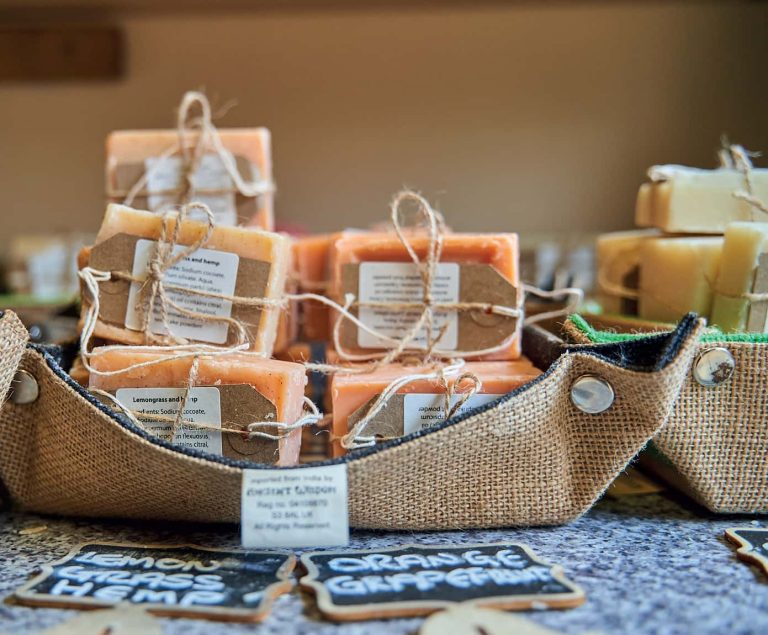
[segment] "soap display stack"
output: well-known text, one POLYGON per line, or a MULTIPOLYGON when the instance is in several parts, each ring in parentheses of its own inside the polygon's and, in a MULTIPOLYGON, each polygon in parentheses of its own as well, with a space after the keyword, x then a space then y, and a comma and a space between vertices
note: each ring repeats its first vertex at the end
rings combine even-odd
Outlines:
POLYGON ((108 207, 93 245, 82 249, 78 263, 82 284, 81 351, 69 374, 105 403, 123 413, 145 432, 187 449, 242 460, 286 466, 334 456, 421 430, 496 399, 542 374, 521 352, 523 293, 519 275, 519 249, 517 235, 452 233, 425 199, 412 191, 398 194, 391 206, 391 229, 357 230, 294 238, 274 231, 273 191, 269 133, 264 128, 219 130, 212 125, 209 102, 201 93, 188 93, 181 102, 177 130, 115 131, 107 140, 106 178, 108 207))
POLYGON ((768 309, 768 259, 764 256, 768 242, 768 213, 762 201, 768 200, 768 169, 753 168, 748 152, 739 146, 730 146, 721 152, 721 167, 709 170, 670 165, 654 166, 649 171, 650 182, 643 184, 639 190, 635 217, 638 230, 601 235, 597 242, 598 291, 603 313, 638 317, 647 321, 674 323, 691 310, 708 319, 709 324, 726 332, 765 332, 768 309))

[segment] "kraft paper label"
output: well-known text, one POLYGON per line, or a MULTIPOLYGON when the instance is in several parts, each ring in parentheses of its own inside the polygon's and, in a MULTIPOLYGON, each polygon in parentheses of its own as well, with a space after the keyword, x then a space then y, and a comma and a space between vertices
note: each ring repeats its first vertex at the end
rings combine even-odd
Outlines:
MULTIPOLYGON (((445 401, 444 394, 435 394, 410 393, 403 395, 403 435, 429 428, 446 420, 445 401)), ((468 398, 466 402, 456 410, 453 416, 462 415, 471 410, 485 405, 497 399, 503 395, 490 394, 476 394, 468 398)), ((450 406, 453 407, 463 398, 459 395, 453 395, 450 399, 450 406)))
MULTIPOLYGON (((192 186, 190 200, 207 204, 219 225, 237 225, 237 216, 234 183, 218 154, 205 154, 201 158, 196 170, 191 176, 192 186)), ((183 158, 176 156, 169 157, 150 157, 145 160, 146 188, 148 195, 148 206, 151 211, 161 211, 176 205, 178 196, 174 193, 182 188, 183 158)))
MULTIPOLYGON (((191 255, 165 271, 164 284, 183 287, 192 290, 229 296, 233 296, 240 258, 237 254, 207 249, 199 249, 191 255)), ((203 320, 188 316, 169 307, 167 313, 171 332, 176 336, 197 341, 221 344, 226 342, 229 328, 229 323, 203 320)), ((189 311, 219 317, 231 317, 232 301, 207 297, 166 289, 170 301, 189 311)), ((144 276, 157 249, 157 241, 141 239, 136 242, 132 276, 140 278, 144 276)), ((132 330, 142 330, 140 295, 143 283, 133 282, 130 287, 126 314, 125 325, 132 330)), ((149 330, 155 334, 164 335, 168 333, 162 322, 160 307, 156 302, 153 317, 149 324, 149 330)), ((185 247, 178 245, 173 248, 174 255, 182 252, 185 247)))
MULTIPOLYGON (((201 249, 166 273, 163 283, 207 291, 222 289, 226 295, 260 298, 265 296, 272 263, 240 257, 235 254, 213 250, 201 249)), ((156 242, 125 233, 121 233, 93 246, 88 264, 96 270, 126 272, 137 277, 146 276, 146 263, 156 242)), ((100 283, 100 321, 137 330, 141 327, 137 314, 138 284, 123 279, 100 283)), ((172 300, 189 309, 214 315, 229 315, 254 331, 259 327, 262 309, 234 304, 227 300, 221 300, 166 290, 172 300)), ((236 340, 236 332, 225 323, 196 320, 174 314, 171 318, 171 327, 175 333, 193 341, 201 341, 219 344, 233 344, 236 340), (201 336, 208 339, 196 339, 201 336)), ((163 326, 157 322, 157 310, 152 321, 152 332, 159 334, 163 326)))
MULTIPOLYGON (((121 163, 116 166, 114 174, 116 192, 111 192, 110 199, 115 202, 123 202, 128 193, 142 177, 146 176, 146 184, 132 201, 132 207, 154 211, 161 211, 169 205, 177 205, 181 202, 178 195, 180 171, 177 166, 181 165, 180 157, 173 156, 168 158, 152 157, 138 163, 121 163), (156 162, 162 162, 159 174, 147 171, 156 162)), ((239 193, 217 154, 208 153, 203 156, 200 166, 192 178, 197 192, 191 199, 207 203, 216 216, 217 224, 233 225, 246 222, 257 213, 259 197, 246 197, 239 193)), ((257 166, 241 155, 234 155, 235 163, 238 172, 244 181, 252 181, 260 178, 260 170, 257 166)))
POLYGON ((243 469, 241 515, 242 544, 245 548, 266 547, 289 547, 293 548, 339 546, 348 545, 349 533, 347 486, 347 468, 346 463, 312 468, 259 470, 243 469))
MULTIPOLYGON (((241 430, 249 424, 258 421, 277 421, 277 410, 274 404, 249 384, 227 384, 219 386, 196 386, 190 389, 190 393, 183 416, 185 420, 225 429, 241 430)), ((249 439, 246 432, 215 432, 181 424, 172 442, 183 447, 225 456, 229 458, 263 464, 274 464, 279 457, 279 442, 262 438, 249 439)), ((170 435, 171 421, 158 421, 156 416, 175 417, 183 394, 183 388, 119 388, 114 394, 116 399, 127 408, 131 410, 150 432, 165 439, 170 435)), ((274 428, 264 427, 256 430, 275 434, 274 428)))
MULTIPOLYGON (((366 436, 373 436, 383 440, 403 436, 442 423, 446 419, 444 394, 409 393, 392 395, 386 406, 370 420, 362 434, 366 436)), ((487 404, 502 396, 501 394, 473 394, 454 416, 466 413, 470 410, 487 404)), ((350 431, 358 421, 364 417, 377 397, 372 397, 369 401, 348 416, 348 427, 350 431)), ((451 406, 455 405, 461 397, 455 394, 451 400, 451 406)))
MULTIPOLYGON (((222 455, 222 444, 221 433, 207 429, 211 427, 221 428, 221 411, 219 390, 215 387, 193 387, 189 391, 182 417, 185 421, 206 425, 206 430, 201 428, 182 424, 178 428, 172 440, 174 444, 191 449, 199 450, 218 455, 222 455)), ((155 416, 174 418, 177 414, 184 392, 184 388, 123 388, 116 391, 115 396, 120 403, 133 412, 148 431, 165 439, 170 435, 173 425, 171 421, 158 420, 155 416)))
MULTIPOLYGON (((422 301, 424 296, 422 281, 417 267, 414 263, 384 262, 364 262, 359 265, 358 298, 361 305, 358 314, 359 319, 368 326, 394 339, 401 339, 412 329, 420 315, 421 311, 398 308, 393 309, 363 306, 368 302, 405 303, 422 301)), ((459 265, 455 263, 438 263, 432 286, 432 294, 436 302, 459 302, 459 265)), ((456 310, 436 310, 434 314, 434 331, 445 330, 437 345, 440 349, 455 349, 457 345, 458 317, 456 310)), ((388 348, 386 341, 358 328, 358 345, 362 348, 388 348)), ((427 332, 424 328, 414 340, 414 344, 424 347, 427 343, 427 332)))
MULTIPOLYGON (((453 263, 440 263, 432 291, 437 302, 478 302, 513 308, 518 307, 518 290, 492 266, 485 264, 453 263)), ((354 294, 362 306, 366 302, 419 302, 423 296, 420 278, 413 263, 368 262, 364 263, 349 263, 342 266, 342 286, 344 294, 354 294)), ((435 334, 445 325, 446 331, 437 347, 444 350, 463 351, 481 350, 498 346, 516 332, 517 318, 487 313, 482 310, 439 310, 435 311, 435 334)), ((352 311, 364 324, 396 338, 405 335, 421 313, 418 309, 412 310, 353 306, 352 311)), ((392 345, 369 334, 347 320, 343 320, 340 329, 341 343, 347 348, 391 348, 392 345)), ((413 347, 417 347, 425 342, 425 333, 421 333, 413 347)))

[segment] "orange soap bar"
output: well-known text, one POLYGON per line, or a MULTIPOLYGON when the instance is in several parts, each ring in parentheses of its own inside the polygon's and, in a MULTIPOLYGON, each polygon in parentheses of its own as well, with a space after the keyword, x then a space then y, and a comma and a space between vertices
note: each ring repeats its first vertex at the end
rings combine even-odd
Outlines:
MULTIPOLYGON (((420 313, 418 309, 394 308, 390 310, 365 306, 365 302, 379 302, 417 301, 423 298, 420 279, 408 253, 397 236, 377 233, 342 236, 333 243, 329 259, 331 270, 329 296, 342 304, 346 292, 354 292, 360 304, 359 317, 367 325, 396 338, 406 333, 420 313), (358 265, 358 287, 353 290, 344 284, 345 269, 350 265, 358 265), (402 319, 405 312, 413 317, 409 321, 402 319), (396 327, 389 327, 397 319, 401 323, 396 327), (408 269, 394 263, 407 263, 408 269)), ((448 303, 462 301, 489 302, 487 279, 494 279, 495 290, 500 292, 499 281, 506 292, 519 288, 519 249, 517 235, 512 233, 497 234, 444 234, 442 251, 436 279, 433 283, 433 296, 436 301, 448 303), (464 271, 459 265, 489 265, 488 277, 466 279, 474 281, 461 288, 464 271), (509 284, 499 280, 494 271, 509 284)), ((448 316, 442 324, 447 326, 438 348, 450 351, 458 350, 467 351, 488 349, 507 341, 504 347, 490 354, 464 357, 474 359, 514 360, 521 355, 519 331, 512 337, 493 337, 497 327, 485 327, 484 320, 473 320, 469 312, 444 309, 442 314, 448 316), (462 336, 465 327, 467 332, 485 330, 483 342, 462 336), (487 339, 490 333, 492 342, 487 339)), ((357 335, 355 347, 342 339, 349 353, 373 352, 391 346, 347 322, 345 328, 357 335)), ((409 244, 424 263, 430 242, 427 236, 421 234, 408 236, 409 244)), ((503 305, 515 309, 516 299, 510 297, 503 305)), ((508 327, 514 324, 512 320, 498 316, 508 327)), ((436 319, 435 331, 441 327, 441 319, 436 319)), ((468 267, 467 272, 478 268, 468 267)), ((514 331, 508 328, 508 336, 514 331)))
MULTIPOLYGON (((296 239, 293 244, 293 256, 294 268, 300 291, 325 295, 327 291, 328 269, 328 256, 333 237, 338 234, 323 234, 319 235, 304 237, 296 239)), ((329 308, 321 303, 313 301, 305 301, 302 306, 302 316, 301 320, 302 336, 306 339, 311 340, 324 339, 329 333, 329 308)))
MULTIPOLYGON (((341 236, 355 236, 363 233, 356 230, 346 230, 341 232, 308 236, 295 239, 293 245, 293 255, 294 271, 301 292, 314 293, 327 296, 329 283, 331 247, 341 236)), ((305 340, 324 340, 329 337, 332 308, 319 302, 309 300, 302 303, 302 335, 305 340)))
MULTIPOLYGON (((382 392, 392 381, 406 375, 432 372, 430 368, 393 364, 370 373, 360 374, 339 374, 334 377, 331 386, 333 421, 333 456, 343 455, 345 451, 340 442, 340 437, 344 436, 354 424, 350 425, 349 418, 382 392)), ((483 361, 466 363, 460 372, 447 378, 448 384, 452 386, 457 378, 466 373, 472 373, 483 383, 476 395, 472 397, 466 407, 475 407, 489 401, 481 395, 504 395, 542 374, 526 358, 508 362, 483 361)), ((397 394, 442 395, 445 389, 438 380, 418 380, 407 384, 398 390, 397 394)), ((410 431, 408 421, 419 415, 405 403, 403 407, 403 422, 404 434, 410 431)), ((471 382, 463 381, 458 392, 464 392, 471 387, 471 382)), ((444 404, 441 400, 431 406, 437 405, 442 410, 444 404)), ((386 409, 393 410, 391 402, 386 409)), ((364 430, 360 433, 364 436, 368 433, 364 430)))
MULTIPOLYGON (((290 258, 290 240, 282 235, 253 228, 215 226, 205 249, 239 256, 229 271, 237 274, 227 278, 232 284, 231 290, 221 295, 248 295, 246 283, 255 279, 246 273, 257 265, 263 277, 263 290, 258 297, 277 300, 283 297, 290 258), (268 271, 264 272, 262 265, 255 261, 269 264, 268 271)), ((149 240, 157 240, 161 234, 163 218, 150 212, 138 210, 111 203, 108 207, 94 246, 122 234, 149 240)), ((281 311, 280 307, 270 307, 255 312, 248 308, 248 320, 243 320, 250 333, 251 349, 271 356, 281 311)), ((145 334, 139 330, 126 327, 122 315, 120 323, 99 320, 94 335, 111 341, 129 344, 145 344, 145 334)), ((206 234, 207 224, 194 220, 185 220, 181 225, 178 240, 180 246, 193 244, 206 234)), ((214 344, 226 344, 228 328, 230 337, 233 333, 232 327, 223 325, 223 335, 200 338, 184 335, 191 341, 202 341, 214 344)), ((172 216, 168 222, 168 235, 172 234, 177 219, 172 216)), ((233 318, 238 317, 238 309, 247 310, 234 304, 230 312, 233 318)), ((131 273, 131 255, 124 267, 131 273)), ((225 270, 223 266, 217 267, 217 272, 225 270)), ((169 272, 165 273, 165 280, 169 280, 169 272)), ((221 322, 208 324, 221 326, 221 322)), ((85 302, 82 310, 88 309, 85 302)), ((188 284, 179 285, 194 288, 188 284)))
MULTIPOLYGON (((108 197, 111 202, 123 203, 126 195, 125 180, 134 184, 145 171, 146 162, 166 153, 173 148, 178 148, 179 138, 177 130, 130 130, 113 132, 106 139, 106 181, 108 197), (120 174, 121 169, 128 172, 124 175, 120 174)), ((253 174, 245 174, 245 181, 260 180, 271 182, 273 178, 270 131, 265 128, 233 128, 218 130, 224 148, 237 159, 243 159, 253 166, 253 174)), ((248 206, 237 205, 235 224, 246 224, 270 231, 274 229, 273 206, 273 193, 269 192, 259 196, 248 206)), ((206 156, 200 169, 207 173, 201 178, 200 195, 192 199, 211 203, 212 209, 221 204, 221 195, 205 194, 206 188, 210 191, 220 189, 222 168, 213 148, 206 148, 206 156)), ((191 132, 185 136, 192 148, 197 141, 197 132, 191 132)), ((234 188, 230 176, 223 182, 234 188)))
MULTIPOLYGON (((261 359, 247 354, 233 354, 219 357, 200 357, 195 387, 249 384, 275 406, 277 422, 292 423, 302 417, 304 390, 307 380, 304 367, 299 364, 274 360, 261 359)), ((106 376, 90 373, 90 387, 113 393, 121 388, 183 388, 188 381, 192 357, 164 361, 145 367, 131 370, 115 375, 106 376)), ((94 349, 90 362, 97 371, 111 371, 125 368, 134 364, 167 357, 169 352, 149 352, 144 349, 133 350, 129 347, 109 347, 94 349)), ((298 461, 301 439, 301 429, 292 431, 279 441, 279 465, 295 465, 298 461)), ((259 443, 259 439, 249 443, 259 443)))

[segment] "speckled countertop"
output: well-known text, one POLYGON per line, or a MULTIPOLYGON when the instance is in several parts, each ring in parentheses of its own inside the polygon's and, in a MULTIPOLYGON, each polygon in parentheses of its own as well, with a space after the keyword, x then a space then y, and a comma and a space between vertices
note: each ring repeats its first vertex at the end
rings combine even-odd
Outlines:
MULTIPOLYGON (((756 569, 736 559, 735 547, 725 542, 722 532, 730 526, 768 525, 768 517, 716 517, 677 497, 665 493, 603 500, 586 516, 564 527, 487 531, 403 533, 352 532, 351 548, 383 547, 410 542, 429 544, 451 544, 509 540, 528 543, 543 559, 563 565, 567 575, 587 592, 587 602, 579 608, 559 611, 526 612, 526 616, 542 625, 568 633, 593 632, 639 634, 768 634, 768 579, 756 569)), ((74 616, 74 611, 30 608, 8 604, 7 598, 43 563, 62 557, 77 543, 88 541, 165 542, 183 542, 222 547, 238 547, 238 528, 225 527, 67 520, 0 511, 0 594, 6 601, 0 605, 0 633, 37 633, 74 616), (32 535, 19 534, 22 529, 46 525, 46 531, 32 535)), ((234 633, 404 634, 417 632, 422 620, 415 618, 337 625, 322 620, 309 597, 297 592, 278 598, 269 617, 262 625, 235 625, 183 619, 162 619, 164 633, 192 635, 234 633)))

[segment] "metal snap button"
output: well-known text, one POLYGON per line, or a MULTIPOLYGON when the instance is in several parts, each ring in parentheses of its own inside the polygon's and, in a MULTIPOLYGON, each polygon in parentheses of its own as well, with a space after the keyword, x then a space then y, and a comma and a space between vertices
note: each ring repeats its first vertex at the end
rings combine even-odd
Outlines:
POLYGON ((587 414, 598 414, 603 412, 610 408, 615 399, 615 394, 611 385, 605 380, 597 376, 588 374, 583 375, 576 379, 572 385, 570 394, 572 402, 578 409, 587 414))
POLYGON ((36 378, 30 373, 24 370, 19 370, 16 373, 10 387, 9 394, 9 398, 12 403, 19 405, 28 404, 36 401, 39 395, 39 387, 36 378))
POLYGON ((733 374, 735 367, 735 361, 732 354, 728 349, 721 347, 715 347, 704 350, 700 353, 696 359, 693 366, 693 375, 696 381, 701 385, 707 387, 713 387, 725 382, 730 379, 733 374))

